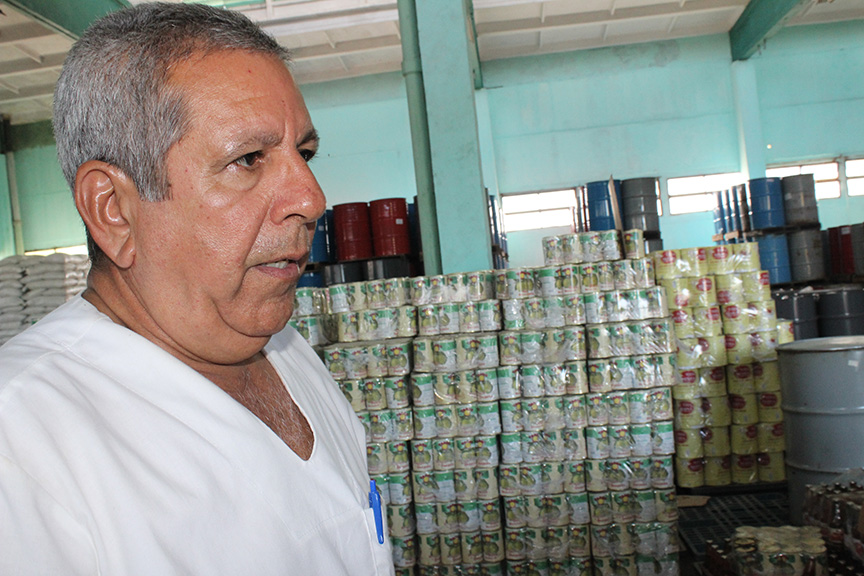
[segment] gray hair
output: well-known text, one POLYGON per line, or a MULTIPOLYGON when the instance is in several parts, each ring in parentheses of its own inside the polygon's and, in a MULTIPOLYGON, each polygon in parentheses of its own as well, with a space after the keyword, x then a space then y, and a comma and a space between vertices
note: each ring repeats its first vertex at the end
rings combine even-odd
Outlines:
POLYGON ((69 51, 55 90, 53 124, 59 161, 65 177, 73 191, 77 169, 88 160, 100 160, 117 167, 133 180, 143 200, 155 201, 166 199, 170 194, 164 162, 168 149, 181 138, 189 128, 189 119, 182 93, 167 84, 173 66, 194 56, 225 50, 241 50, 273 56, 288 63, 289 52, 246 17, 236 12, 198 4, 166 3, 146 3, 111 13, 92 24, 69 51))

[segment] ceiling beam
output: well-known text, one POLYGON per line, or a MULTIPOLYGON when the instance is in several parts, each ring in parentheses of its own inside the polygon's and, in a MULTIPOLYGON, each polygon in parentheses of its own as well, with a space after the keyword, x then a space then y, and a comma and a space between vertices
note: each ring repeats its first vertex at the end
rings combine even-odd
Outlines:
POLYGON ((778 32, 789 18, 794 17, 811 4, 815 0, 751 0, 729 33, 733 61, 745 60, 754 54, 764 41, 778 32))
POLYGON ((290 49, 293 62, 308 61, 323 58, 338 57, 370 51, 393 48, 401 48, 401 41, 397 35, 361 39, 334 43, 333 45, 325 44, 290 49))
POLYGON ((89 25, 98 18, 118 9, 130 6, 129 0, 76 0, 76 2, 51 0, 3 0, 8 4, 52 30, 74 40, 78 38, 89 25))
POLYGON ((31 100, 35 98, 52 97, 54 93, 54 84, 50 85, 34 86, 21 88, 16 92, 12 91, 0 86, 0 106, 8 104, 31 100))
POLYGON ((612 13, 608 10, 562 14, 555 16, 547 16, 543 19, 539 18, 479 23, 477 25, 477 32, 480 37, 497 34, 506 34, 514 32, 526 32, 591 25, 597 25, 651 18, 664 18, 712 12, 742 9, 747 5, 747 0, 691 0, 683 6, 677 4, 668 4, 622 8, 618 8, 612 13))

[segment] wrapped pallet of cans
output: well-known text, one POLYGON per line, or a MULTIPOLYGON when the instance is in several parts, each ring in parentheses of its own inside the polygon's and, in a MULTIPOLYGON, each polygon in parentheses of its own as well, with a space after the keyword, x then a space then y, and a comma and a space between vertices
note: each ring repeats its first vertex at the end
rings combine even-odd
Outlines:
POLYGON ((732 566, 740 576, 816 576, 828 574, 826 546, 817 528, 812 526, 795 527, 791 526, 771 527, 757 527, 743 526, 736 529, 730 541, 732 566))
POLYGON ((678 381, 673 390, 675 416, 676 478, 680 487, 722 486, 734 483, 778 482, 785 480, 783 423, 776 349, 778 344, 792 339, 789 325, 779 326, 770 292, 767 272, 761 270, 756 242, 731 245, 663 251, 654 254, 657 282, 666 289, 678 347, 678 381))

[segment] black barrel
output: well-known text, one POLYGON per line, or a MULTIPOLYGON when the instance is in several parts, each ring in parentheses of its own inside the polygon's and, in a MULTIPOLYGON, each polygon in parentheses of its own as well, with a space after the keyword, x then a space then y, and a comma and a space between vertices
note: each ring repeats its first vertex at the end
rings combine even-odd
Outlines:
POLYGON ((812 174, 802 174, 785 177, 781 179, 784 212, 787 225, 795 225, 814 224, 819 222, 817 203, 815 193, 815 182, 812 174))
POLYGON ((640 229, 647 232, 660 232, 659 219, 657 207, 658 193, 658 178, 635 178, 622 181, 621 185, 623 205, 623 223, 624 229, 640 229))
POLYGON ((864 288, 860 285, 853 285, 841 285, 816 291, 819 333, 821 337, 855 335, 864 335, 864 288))
POLYGON ((775 304, 777 317, 792 321, 795 341, 819 337, 817 308, 815 295, 812 290, 803 291, 785 290, 778 290, 772 294, 775 304))

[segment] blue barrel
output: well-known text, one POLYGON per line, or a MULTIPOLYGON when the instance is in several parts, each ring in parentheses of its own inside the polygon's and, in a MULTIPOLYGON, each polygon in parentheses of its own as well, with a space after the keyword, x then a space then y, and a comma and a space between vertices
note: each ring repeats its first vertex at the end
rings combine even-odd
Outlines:
POLYGON ((727 232, 725 218, 725 213, 723 205, 723 195, 722 191, 717 191, 715 194, 715 206, 713 212, 715 233, 722 236, 727 232))
POLYGON ((307 272, 302 275, 299 280, 297 286, 300 287, 324 287, 323 275, 319 270, 314 272, 307 272))
MULTIPOLYGON (((609 195, 609 180, 601 181, 590 182, 586 184, 588 207, 589 229, 592 231, 612 230, 616 228, 612 207, 611 199, 609 195)), ((614 183, 619 210, 619 214, 623 216, 622 212, 623 200, 621 190, 621 180, 614 180, 614 183)))
POLYGON ((751 225, 754 230, 781 227, 786 225, 781 178, 759 178, 749 180, 749 193, 748 197, 751 225))
POLYGON ((738 225, 738 220, 735 215, 735 208, 736 204, 733 200, 733 192, 727 189, 722 192, 724 219, 727 232, 731 233, 739 230, 738 225))
POLYGON ((309 263, 325 263, 330 261, 330 255, 328 237, 327 217, 325 212, 318 220, 316 224, 315 232, 310 250, 309 263))
POLYGON ((792 278, 787 239, 785 234, 767 234, 757 238, 760 259, 762 268, 768 271, 769 275, 769 280, 772 285, 791 282, 792 278))

